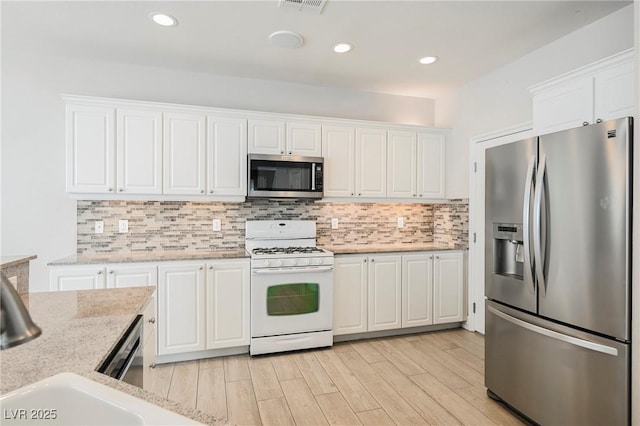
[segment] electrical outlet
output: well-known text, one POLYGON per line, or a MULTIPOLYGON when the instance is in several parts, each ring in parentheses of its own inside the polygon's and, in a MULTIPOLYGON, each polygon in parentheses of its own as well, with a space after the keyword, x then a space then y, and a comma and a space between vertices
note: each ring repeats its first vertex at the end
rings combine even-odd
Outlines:
POLYGON ((404 217, 398 217, 397 220, 397 228, 403 228, 404 226, 404 217))
POLYGON ((339 228, 339 222, 338 218, 331 218, 331 229, 335 230, 339 228))
POLYGON ((94 233, 97 234, 102 234, 104 231, 104 221, 95 221, 94 224, 94 233))
POLYGON ((123 220, 119 220, 119 233, 129 233, 128 220, 125 219, 123 220))
POLYGON ((212 224, 212 228, 214 232, 218 232, 221 231, 221 219, 213 219, 212 224))

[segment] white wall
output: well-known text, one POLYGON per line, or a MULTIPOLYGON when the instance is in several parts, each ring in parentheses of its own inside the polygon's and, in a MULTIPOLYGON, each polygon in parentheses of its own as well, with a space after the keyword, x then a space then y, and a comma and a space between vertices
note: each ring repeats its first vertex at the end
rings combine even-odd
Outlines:
POLYGON ((3 255, 34 254, 38 256, 31 266, 31 287, 34 292, 48 290, 48 270, 45 263, 76 253, 76 202, 65 194, 64 106, 59 94, 76 94, 256 110, 418 124, 434 125, 434 102, 428 99, 387 95, 229 77, 145 67, 55 57, 37 56, 11 51, 10 40, 3 40, 2 59, 2 117, 1 178, 2 185, 1 250, 3 255))
POLYGON ((436 126, 453 128, 452 137, 447 147, 447 198, 468 198, 469 163, 468 158, 469 141, 472 137, 493 131, 514 126, 532 120, 532 99, 527 87, 632 47, 634 43, 634 31, 633 4, 530 53, 518 60, 464 86, 449 98, 436 98, 437 114, 436 126), (448 105, 449 115, 441 115, 440 104, 448 105))

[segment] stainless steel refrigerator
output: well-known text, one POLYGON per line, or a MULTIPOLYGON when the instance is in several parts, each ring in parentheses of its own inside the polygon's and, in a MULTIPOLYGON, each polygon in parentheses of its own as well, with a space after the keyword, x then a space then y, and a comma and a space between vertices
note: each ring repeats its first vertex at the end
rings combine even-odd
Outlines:
POLYGON ((486 198, 485 293, 486 297, 485 362, 485 382, 489 395, 501 400, 534 422, 544 425, 624 425, 630 423, 631 281, 632 135, 632 118, 624 118, 537 137, 488 149, 486 153, 486 198))

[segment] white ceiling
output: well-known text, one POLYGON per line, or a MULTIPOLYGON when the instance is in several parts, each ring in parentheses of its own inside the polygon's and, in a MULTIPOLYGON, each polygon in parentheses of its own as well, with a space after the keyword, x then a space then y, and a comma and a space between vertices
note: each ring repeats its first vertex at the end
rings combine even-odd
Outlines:
POLYGON ((625 6, 631 1, 474 1, 328 0, 321 14, 278 7, 278 0, 236 1, 142 1, 2 2, 2 49, 25 51, 245 77, 430 98, 440 90, 457 87, 625 6), (304 45, 297 49, 280 48, 270 45, 269 34, 279 30, 293 30, 304 37, 304 45), (153 24, 148 15, 157 10, 176 16, 179 22, 176 27, 166 28, 153 24), (351 53, 336 56, 329 48, 338 41, 350 41, 355 47, 351 53), (416 59, 426 55, 439 55, 440 61, 430 66, 419 65, 416 59))

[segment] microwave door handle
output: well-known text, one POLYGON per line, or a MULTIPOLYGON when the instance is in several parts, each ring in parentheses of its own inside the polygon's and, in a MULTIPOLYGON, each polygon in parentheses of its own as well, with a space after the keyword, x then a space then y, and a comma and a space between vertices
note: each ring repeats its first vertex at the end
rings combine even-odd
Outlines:
POLYGON ((316 163, 312 163, 311 174, 311 190, 314 191, 315 191, 316 187, 316 163))

